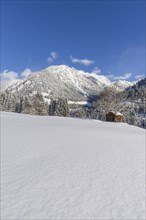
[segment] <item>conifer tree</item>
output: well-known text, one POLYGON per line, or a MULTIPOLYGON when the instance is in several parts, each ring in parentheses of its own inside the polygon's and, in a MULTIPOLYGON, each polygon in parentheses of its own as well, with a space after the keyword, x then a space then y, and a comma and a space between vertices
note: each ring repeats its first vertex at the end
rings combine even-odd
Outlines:
POLYGON ((44 100, 42 95, 38 93, 33 97, 32 105, 33 103, 33 109, 35 109, 35 114, 38 115, 48 115, 48 107, 44 100))
POLYGON ((59 98, 58 100, 51 100, 51 102, 49 108, 49 115, 62 116, 66 117, 67 115, 68 117, 69 110, 68 103, 66 99, 59 98))

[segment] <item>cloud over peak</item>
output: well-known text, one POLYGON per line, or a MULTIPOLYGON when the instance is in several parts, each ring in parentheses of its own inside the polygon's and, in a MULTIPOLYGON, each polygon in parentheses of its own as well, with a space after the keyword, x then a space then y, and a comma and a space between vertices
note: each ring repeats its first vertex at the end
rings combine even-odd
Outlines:
POLYGON ((144 76, 143 74, 139 74, 135 76, 136 81, 137 80, 139 80, 145 77, 144 76))
POLYGON ((19 74, 17 72, 5 70, 2 73, 1 71, 0 75, 1 89, 2 91, 7 88, 7 87, 13 83, 14 83, 21 79, 27 79, 32 73, 32 71, 28 68, 27 67, 24 71, 19 74))
POLYGON ((97 67, 94 67, 92 71, 92 73, 99 74, 101 74, 101 70, 97 67))
POLYGON ((125 73, 122 75, 116 76, 113 74, 108 75, 106 76, 112 80, 125 80, 129 79, 132 75, 132 73, 125 73))
POLYGON ((22 78, 26 78, 32 74, 32 71, 28 68, 26 68, 21 74, 21 76, 22 78))
POLYGON ((50 55, 47 59, 48 62, 50 63, 57 59, 58 55, 57 52, 53 51, 49 53, 51 54, 50 55))
POLYGON ((17 73, 13 71, 4 70, 4 71, 0 73, 1 88, 1 90, 3 90, 9 85, 14 82, 18 80, 18 73, 17 73))
POLYGON ((70 58, 71 62, 73 63, 77 63, 83 65, 88 66, 94 63, 94 61, 87 59, 82 59, 76 58, 71 55, 70 58))
POLYGON ((4 70, 4 71, 0 73, 1 78, 2 82, 4 80, 10 80, 17 79, 18 78, 18 74, 16 72, 12 71, 4 70))

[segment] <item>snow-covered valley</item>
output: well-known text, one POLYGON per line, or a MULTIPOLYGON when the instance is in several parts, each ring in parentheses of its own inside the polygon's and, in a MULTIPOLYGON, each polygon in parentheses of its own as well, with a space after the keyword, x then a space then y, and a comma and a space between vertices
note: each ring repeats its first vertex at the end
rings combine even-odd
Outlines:
POLYGON ((2 203, 1 214, 1 219, 17 220, 25 219, 29 220, 60 219, 95 219, 99 220, 103 219, 120 220, 145 220, 145 214, 145 130, 140 128, 121 123, 102 122, 94 120, 79 119, 44 116, 35 116, 12 113, 1 112, 1 199, 2 203))

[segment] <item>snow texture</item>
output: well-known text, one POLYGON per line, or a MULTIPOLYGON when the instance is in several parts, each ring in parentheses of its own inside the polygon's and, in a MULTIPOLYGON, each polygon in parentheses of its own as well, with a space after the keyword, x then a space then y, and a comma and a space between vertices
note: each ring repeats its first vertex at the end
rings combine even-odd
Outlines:
POLYGON ((86 106, 91 107, 92 105, 92 104, 86 101, 81 101, 77 102, 73 101, 68 101, 69 106, 70 105, 74 105, 73 104, 86 106))
POLYGON ((145 133, 144 129, 121 123, 103 122, 92 120, 54 117, 25 115, 14 113, 9 113, 1 112, 1 169, 1 200, 2 202, 1 219, 30 220, 47 220, 51 219, 55 220, 76 219, 119 220, 123 219, 128 220, 140 220, 145 219, 145 133))

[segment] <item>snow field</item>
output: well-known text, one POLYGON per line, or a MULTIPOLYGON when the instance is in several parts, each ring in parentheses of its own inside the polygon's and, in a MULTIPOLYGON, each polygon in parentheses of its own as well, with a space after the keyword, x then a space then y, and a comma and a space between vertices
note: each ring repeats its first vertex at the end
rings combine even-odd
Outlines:
POLYGON ((44 117, 1 112, 1 199, 2 203, 1 214, 1 219, 20 219, 30 220, 39 219, 64 219, 87 219, 138 220, 145 220, 145 130, 140 128, 121 123, 117 124, 113 123, 79 119, 42 116, 44 117))

